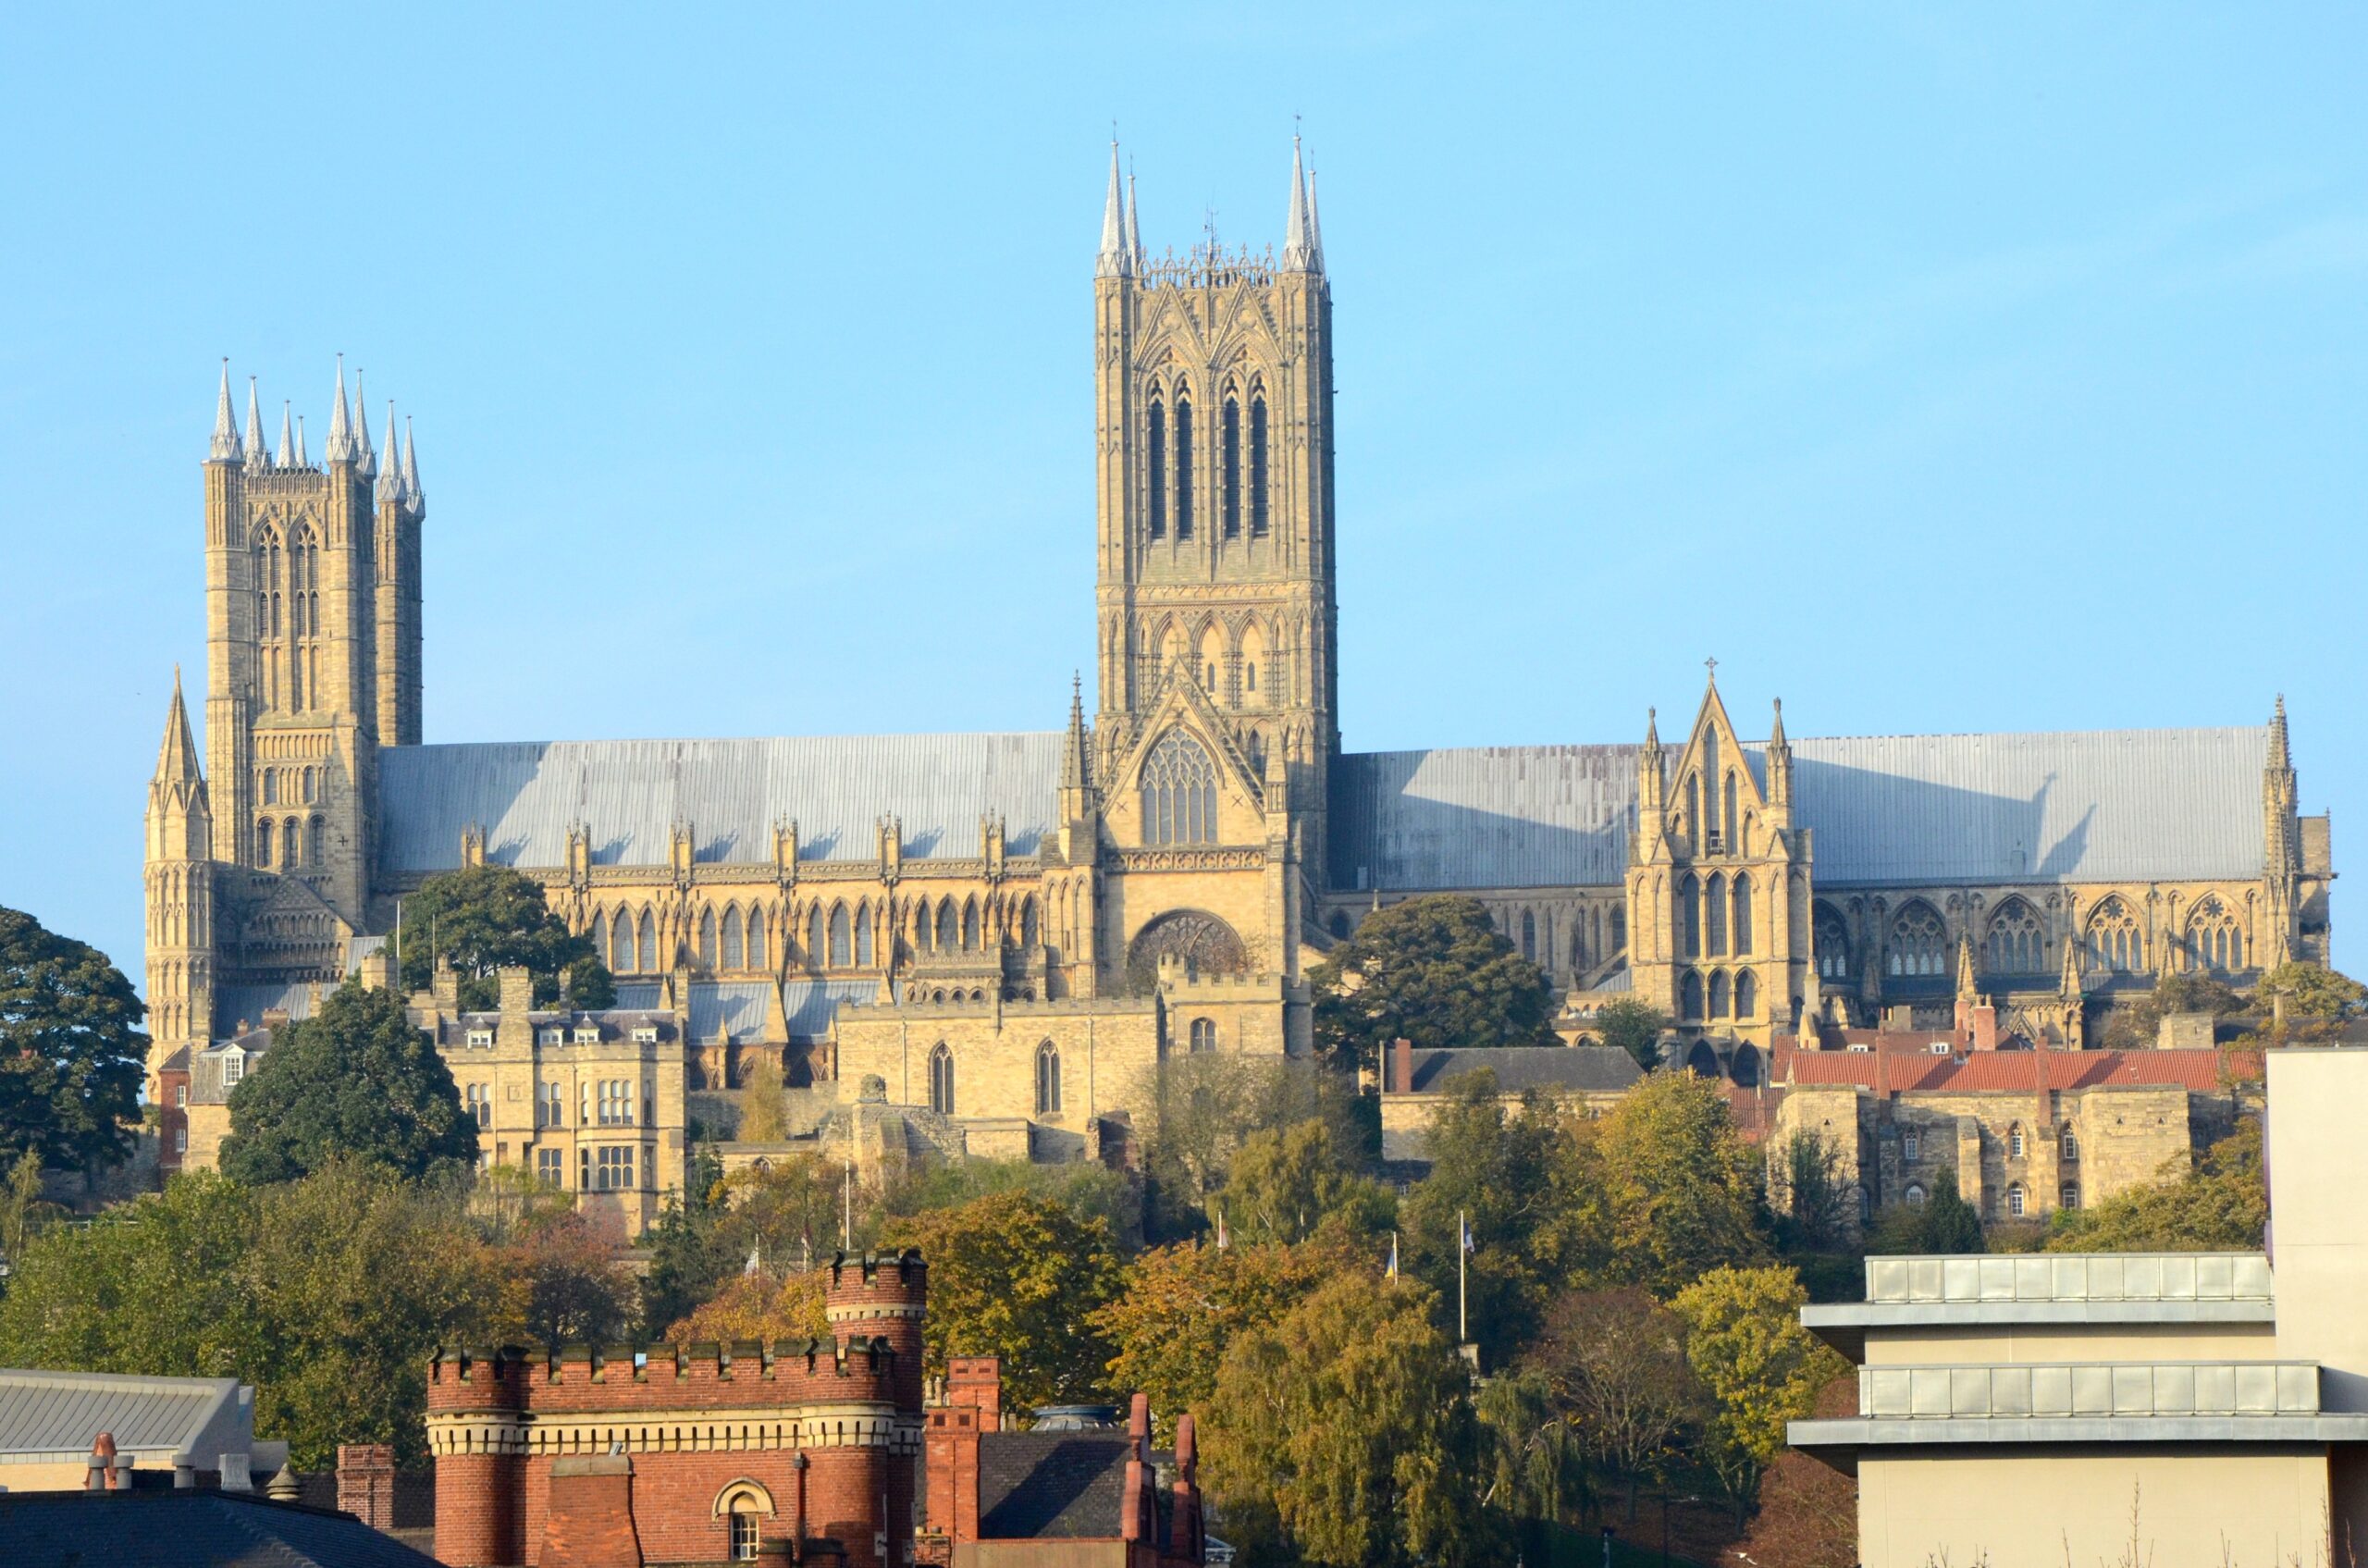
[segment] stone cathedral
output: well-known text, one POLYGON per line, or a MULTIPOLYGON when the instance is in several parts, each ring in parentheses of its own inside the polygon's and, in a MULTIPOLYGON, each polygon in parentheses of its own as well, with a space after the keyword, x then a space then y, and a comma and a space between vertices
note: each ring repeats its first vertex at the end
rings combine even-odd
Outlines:
POLYGON ((352 973, 383 981, 403 894, 435 872, 490 861, 525 871, 620 977, 612 1012, 532 1011, 522 989, 495 1015, 460 1015, 445 983, 414 998, 487 1133, 488 1153, 572 1186, 659 1192, 679 1182, 687 1096, 734 1084, 761 1053, 818 1104, 891 1109, 941 1147, 1060 1160, 1101 1152, 1155 1064, 1174 1052, 1307 1052, 1310 964, 1382 903, 1448 890, 1485 900, 1507 936, 1568 991, 1570 1021, 1624 994, 1665 1011, 1696 1065, 1724 1073, 1812 1021, 1945 1014, 1970 982, 2022 1041, 2078 1047, 2084 1007, 2188 968, 2240 977, 2328 949, 2328 819, 2300 814, 2282 703, 2267 725, 2170 730, 1791 739, 1780 708, 1742 731, 1709 680, 1686 731, 1667 744, 1647 716, 1641 743, 1352 753, 1338 735, 1331 294, 1315 191, 1295 151, 1280 250, 1149 253, 1114 154, 1092 279, 1096 587, 1092 702, 1075 689, 1062 726, 1035 734, 428 745, 423 728, 421 558, 427 514, 413 439, 388 417, 377 446, 339 374, 320 461, 286 413, 272 446, 252 387, 240 422, 226 369, 204 484, 208 641, 202 751, 177 684, 147 809, 147 986, 168 1163, 204 1159, 190 1132, 267 1034, 352 973))

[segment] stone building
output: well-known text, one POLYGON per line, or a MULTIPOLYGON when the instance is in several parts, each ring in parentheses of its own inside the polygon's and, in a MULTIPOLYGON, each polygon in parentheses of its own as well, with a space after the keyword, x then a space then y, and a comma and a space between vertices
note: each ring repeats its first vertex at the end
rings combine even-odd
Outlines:
MULTIPOLYGON (((2067 954, 2079 1007, 2098 1006, 2183 967, 2238 976, 2327 949, 2328 821, 2300 815, 2282 705, 2266 727, 1791 740, 1774 711, 1763 740, 1739 734, 1713 681, 1679 744, 1551 746, 1353 753, 1338 735, 1332 288, 1313 183, 1293 158, 1281 250, 1151 254, 1114 158, 1092 279, 1095 593, 1092 701, 1073 688, 1065 725, 1020 735, 424 745, 420 569, 426 510, 413 441, 388 420, 381 452, 339 388, 320 463, 287 414, 271 451, 252 387, 242 428, 225 373, 204 484, 208 636, 204 759, 177 685, 149 796, 146 881, 152 1076, 353 971, 425 877, 484 860, 517 867, 609 959, 626 1009, 672 1007, 694 1025, 658 1069, 685 1094, 736 1082, 754 1051, 777 1056, 791 1085, 845 1101, 867 1080, 980 1148, 1053 1159, 1092 1154, 1124 1127, 1147 1068, 1192 1049, 1296 1055, 1311 1044, 1306 967, 1378 905, 1433 891, 1471 894, 1572 994, 1573 1016, 1629 994, 1666 1009, 1720 1071, 1811 1019, 1946 1020, 1953 954, 1967 944, 2010 1031, 2036 1040, 2060 1022, 2067 954)), ((511 1143, 509 1158, 543 1163, 540 1135, 511 1143)))

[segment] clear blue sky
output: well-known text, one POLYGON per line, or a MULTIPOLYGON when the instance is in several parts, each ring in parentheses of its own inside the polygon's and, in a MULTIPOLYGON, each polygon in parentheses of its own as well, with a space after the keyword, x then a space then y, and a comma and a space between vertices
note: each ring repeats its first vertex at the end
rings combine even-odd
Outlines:
POLYGON ((2355 6, 1407 6, 1028 10, 639 7, 16 7, 0 19, 0 897, 140 967, 140 818, 174 662, 203 664, 200 477, 220 355, 307 413, 317 454, 337 351, 417 420, 427 521, 429 740, 1055 727, 1091 642, 1090 274, 1113 117, 1139 172, 1147 242, 1279 241, 1294 113, 1319 168, 1338 328, 1343 728, 1350 747, 1634 739, 1647 704, 1690 712, 1710 653, 1739 715, 1782 694, 1794 735, 2254 723, 2288 694, 2307 810, 2336 809, 2338 865, 2368 854, 2368 735, 2358 721, 2368 353, 2368 9, 2355 6))

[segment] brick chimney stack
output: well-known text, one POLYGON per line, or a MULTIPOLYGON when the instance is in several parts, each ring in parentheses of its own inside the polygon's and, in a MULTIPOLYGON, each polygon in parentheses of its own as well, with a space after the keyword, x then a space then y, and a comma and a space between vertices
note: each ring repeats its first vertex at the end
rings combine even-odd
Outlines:
POLYGON ((393 1528, 394 1451, 390 1445, 346 1444, 337 1448, 337 1508, 373 1528, 385 1532, 393 1528))
POLYGON ((1404 1037, 1391 1041, 1388 1056, 1388 1068, 1383 1086, 1385 1093, 1407 1093, 1412 1091, 1412 1042, 1404 1037))
POLYGON ((634 1519, 632 1499, 634 1468, 631 1457, 620 1452, 604 1455, 573 1455, 557 1458, 551 1465, 538 1568, 643 1568, 644 1559, 634 1519))
POLYGON ((1128 1430, 1130 1453, 1126 1467, 1120 1536, 1127 1541, 1150 1543, 1155 1549, 1157 1535, 1156 1503, 1150 1456, 1150 1426, 1148 1396, 1139 1391, 1131 1397, 1128 1430))
POLYGON ((1204 1539, 1200 1491, 1197 1483, 1197 1442, 1194 1418, 1188 1411, 1178 1418, 1175 1449, 1176 1478, 1172 1484, 1169 1555, 1193 1563, 1202 1561, 1204 1539))

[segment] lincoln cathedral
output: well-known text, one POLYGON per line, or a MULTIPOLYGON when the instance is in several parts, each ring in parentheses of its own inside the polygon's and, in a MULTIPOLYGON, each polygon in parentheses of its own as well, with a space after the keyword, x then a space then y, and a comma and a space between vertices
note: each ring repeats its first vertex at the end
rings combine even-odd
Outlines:
POLYGON ((1944 1025, 1964 991, 1979 992, 2004 1045, 2090 1046, 2097 1010, 2180 970, 2241 977, 2328 950, 2329 821, 2300 813, 2282 703, 2263 724, 2168 730, 1794 738, 1782 710, 1732 715, 1709 670, 1689 723, 1662 732, 1641 693, 1631 742, 1358 753, 1338 736, 1336 549, 1359 544, 1334 504, 1333 305, 1315 189, 1294 155, 1280 248, 1151 253, 1114 154, 1092 278, 1096 591, 1091 682, 1049 694, 1042 733, 427 745, 420 574, 429 514, 412 435, 388 414, 376 442, 340 368, 318 459, 287 412, 273 441, 251 385, 241 420, 227 366, 203 480, 207 639, 201 744, 177 684, 148 802, 145 966, 167 1163, 203 1163, 219 1134, 221 1096, 278 1023, 353 974, 386 983, 404 895, 433 874, 480 862, 516 867, 605 955, 620 983, 612 1010, 536 1009, 513 981, 499 1014, 462 1013, 447 975, 414 999, 500 1159, 647 1204, 680 1180, 689 1104, 771 1058, 821 1127, 867 1137, 894 1119, 941 1148, 1050 1160, 1094 1156, 1121 1131, 1153 1067, 1174 1053, 1310 1051, 1309 968, 1380 905, 1435 891, 1473 895, 1566 994, 1566 1026, 1626 995, 1668 1014, 1680 1056, 1733 1077, 1776 1044, 1897 1019, 1944 1025))

